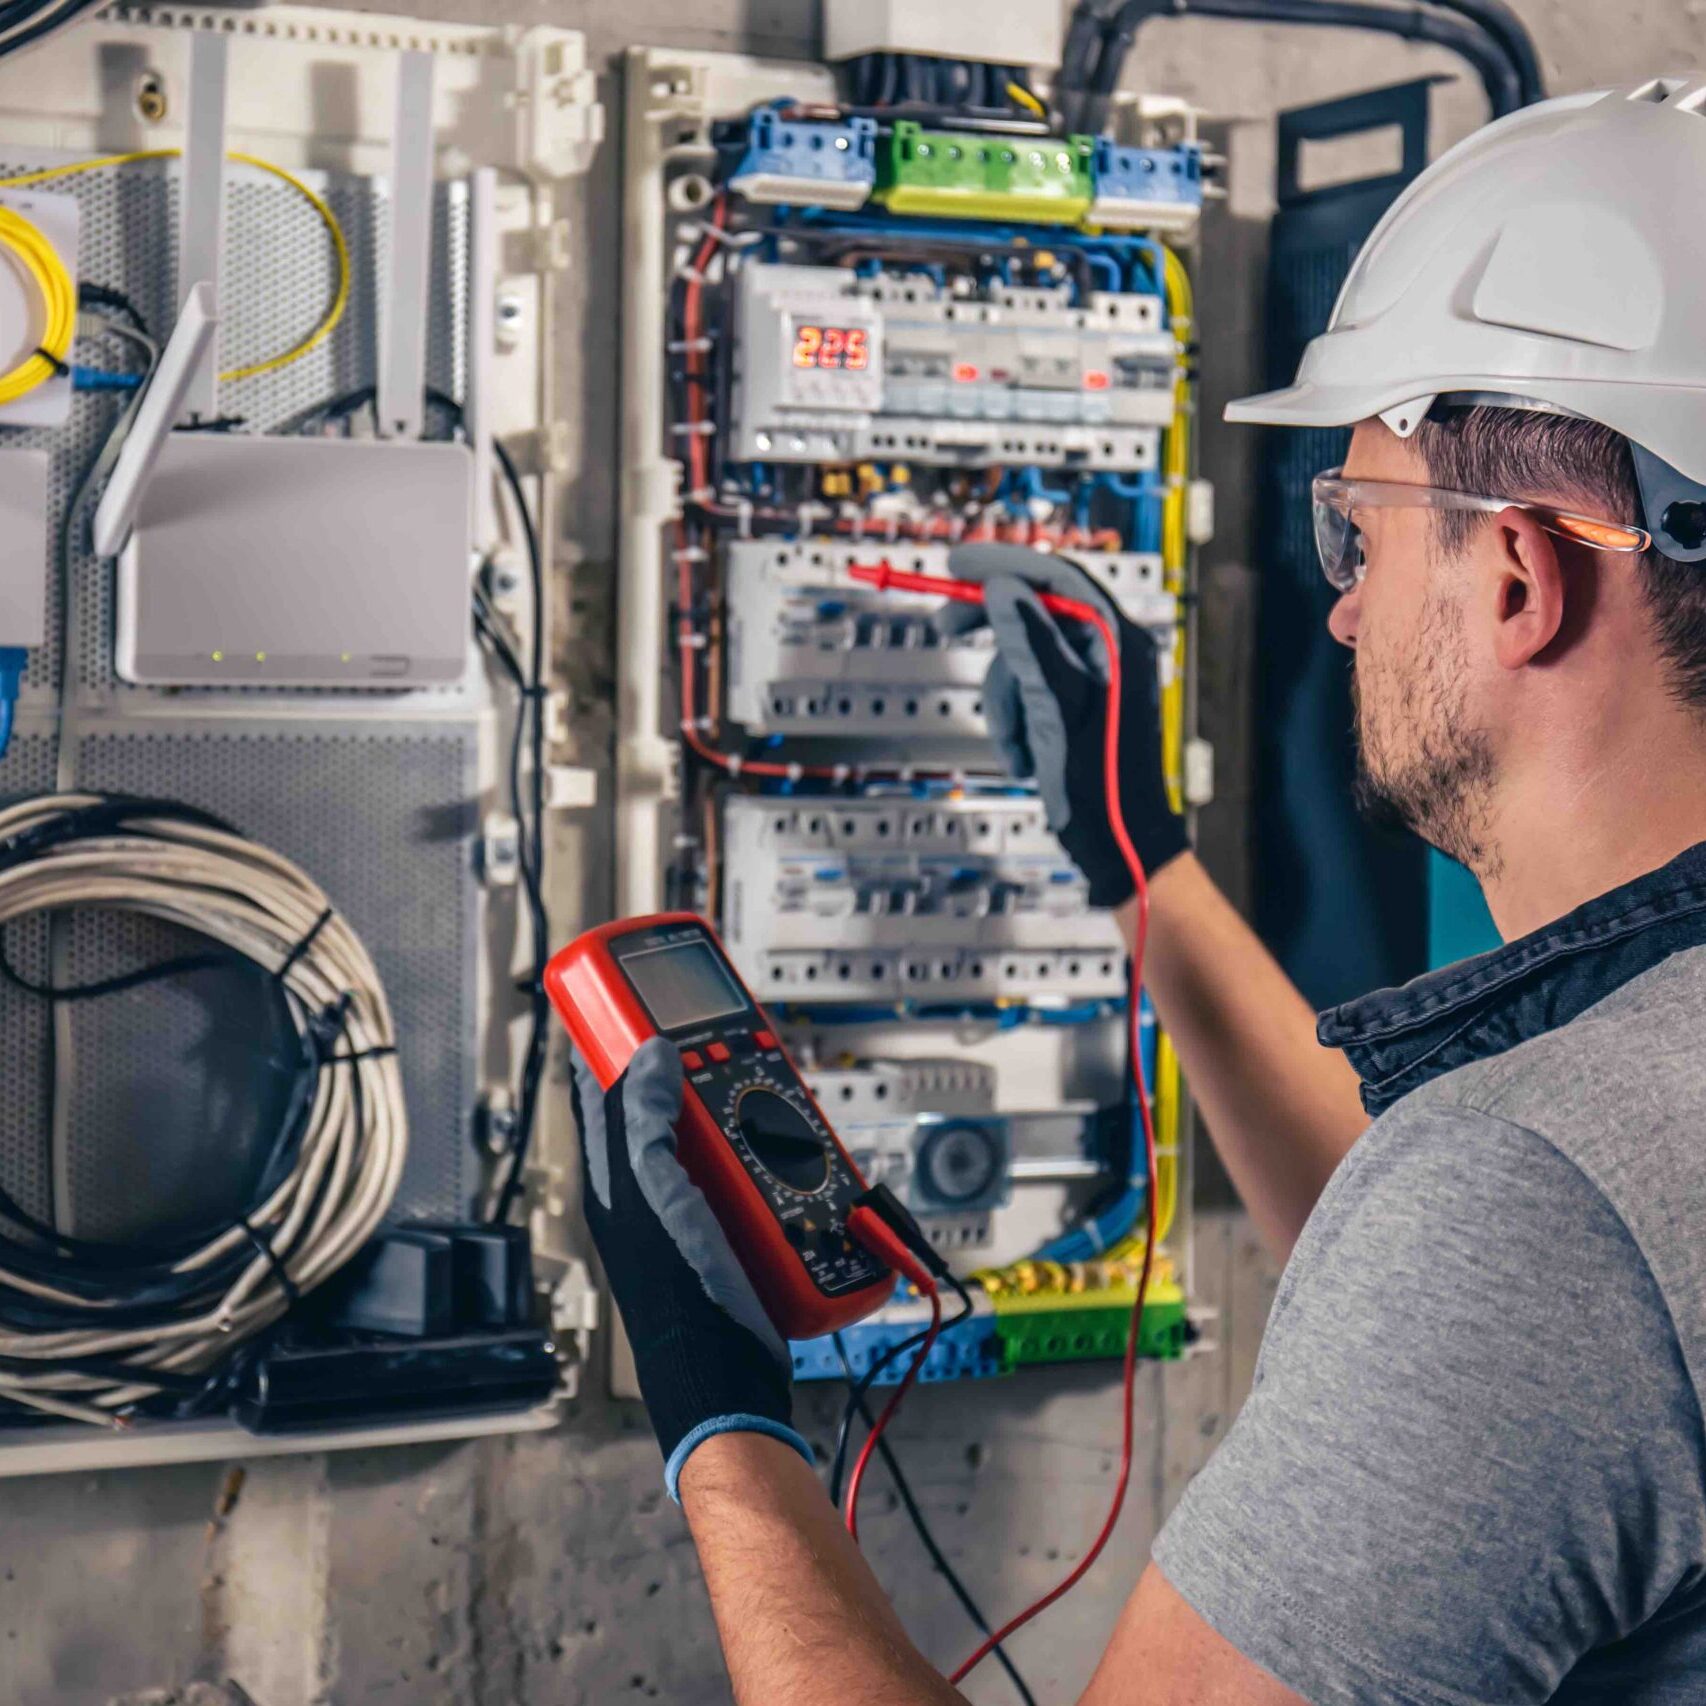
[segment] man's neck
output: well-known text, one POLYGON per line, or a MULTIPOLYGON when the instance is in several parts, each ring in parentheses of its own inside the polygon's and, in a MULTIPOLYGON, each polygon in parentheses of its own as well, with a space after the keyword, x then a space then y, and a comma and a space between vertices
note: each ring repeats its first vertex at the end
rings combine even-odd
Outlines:
POLYGON ((1481 873, 1488 905, 1506 941, 1532 932, 1587 901, 1655 869, 1706 837, 1706 725, 1668 700, 1632 726, 1594 731, 1593 738, 1556 741, 1501 785, 1493 813, 1496 868, 1481 873))

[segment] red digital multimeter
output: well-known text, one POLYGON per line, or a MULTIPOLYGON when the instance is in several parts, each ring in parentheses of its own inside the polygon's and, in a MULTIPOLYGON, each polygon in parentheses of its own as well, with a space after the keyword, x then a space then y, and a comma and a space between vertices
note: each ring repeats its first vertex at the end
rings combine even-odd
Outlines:
POLYGON ((847 1220, 864 1183, 706 921, 691 913, 674 913, 612 923, 587 932, 552 958, 544 979, 551 999, 599 1084, 608 1090, 644 1041, 661 1034, 680 1048, 686 1077, 683 1111, 677 1130, 679 1159, 727 1234, 771 1319, 785 1338, 810 1338, 847 1326, 882 1305, 893 1287, 891 1270, 847 1235, 847 1220))

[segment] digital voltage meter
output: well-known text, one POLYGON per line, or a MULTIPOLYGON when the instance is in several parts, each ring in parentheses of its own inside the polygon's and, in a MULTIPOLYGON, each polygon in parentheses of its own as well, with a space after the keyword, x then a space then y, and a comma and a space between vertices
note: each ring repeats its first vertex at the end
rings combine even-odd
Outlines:
POLYGON ((682 1116, 677 1129, 679 1160, 718 1218, 776 1328, 787 1338, 817 1337, 861 1319, 888 1299, 895 1276, 847 1233, 848 1218, 865 1185, 709 925, 695 914, 679 913, 613 923, 589 931, 552 958, 545 987, 583 1057, 603 1089, 615 1083, 643 1041, 661 1034, 680 1048, 686 1079, 682 1116))

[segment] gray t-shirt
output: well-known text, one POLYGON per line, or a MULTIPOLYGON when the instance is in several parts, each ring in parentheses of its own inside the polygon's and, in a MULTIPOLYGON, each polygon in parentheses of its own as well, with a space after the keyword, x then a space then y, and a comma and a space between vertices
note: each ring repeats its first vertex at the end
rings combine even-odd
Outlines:
POLYGON ((1182 1597, 1243 1653, 1316 1706, 1465 1706, 1552 1701, 1574 1706, 1706 1704, 1706 1446, 1700 1397, 1706 1369, 1706 947, 1667 958, 1561 1027, 1433 1080, 1380 1116, 1338 1169, 1295 1248, 1275 1302, 1250 1401, 1157 1540, 1154 1558, 1182 1597))

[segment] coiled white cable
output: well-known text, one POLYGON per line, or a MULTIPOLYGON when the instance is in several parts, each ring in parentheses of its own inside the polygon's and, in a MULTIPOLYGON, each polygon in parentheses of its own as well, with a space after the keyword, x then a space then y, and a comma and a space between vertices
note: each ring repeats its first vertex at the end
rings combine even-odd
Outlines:
POLYGON ((123 1411, 157 1394, 181 1392, 218 1370, 234 1350, 351 1258, 377 1230, 398 1188, 407 1147, 407 1123, 392 1018, 380 977, 364 945, 314 882, 292 862, 186 807, 88 794, 40 797, 0 810, 0 931, 26 915, 90 908, 139 914, 186 928, 248 959, 279 980, 304 1050, 303 1095, 279 1165, 289 1164, 245 1213, 190 1247, 105 1246, 54 1234, 7 1201, 0 1204, 0 1397, 75 1419, 124 1426, 123 1411))

